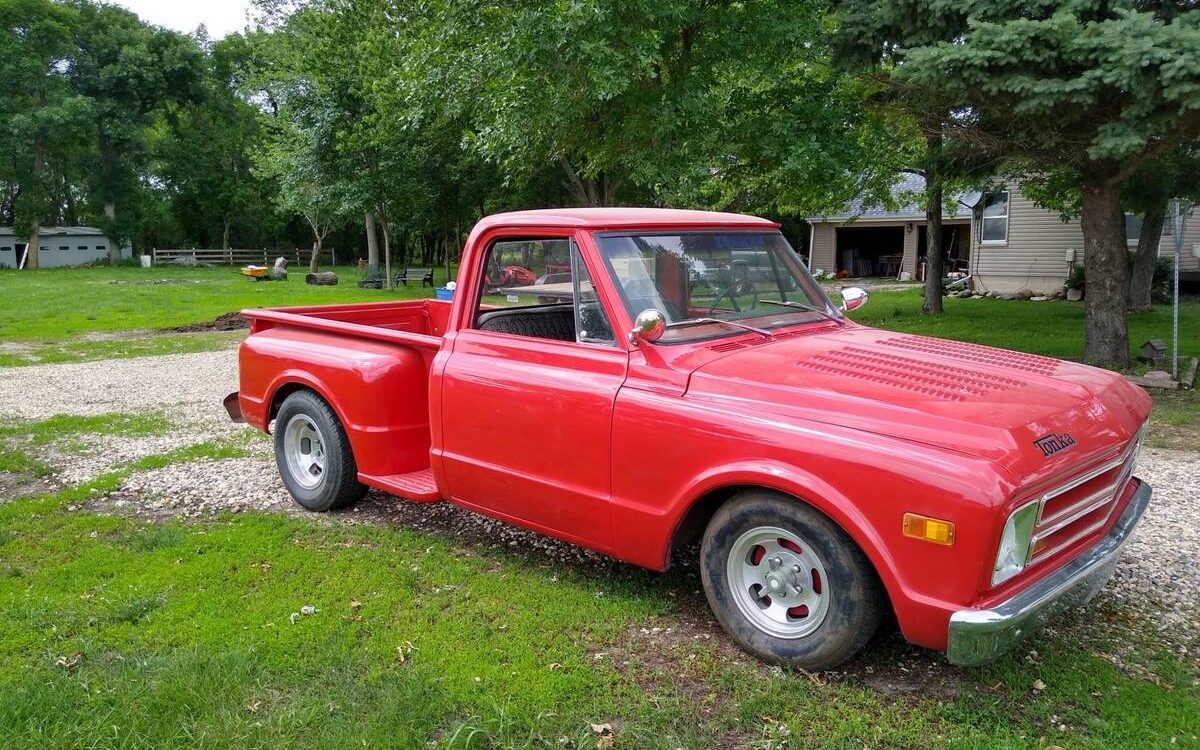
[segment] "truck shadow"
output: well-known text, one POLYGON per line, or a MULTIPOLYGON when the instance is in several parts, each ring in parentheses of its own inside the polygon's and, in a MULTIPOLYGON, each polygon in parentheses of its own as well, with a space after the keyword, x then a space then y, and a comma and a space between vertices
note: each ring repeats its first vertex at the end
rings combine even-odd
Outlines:
MULTIPOLYGON (((677 680, 691 672, 684 663, 698 646, 716 650, 721 659, 744 663, 762 670, 772 669, 737 649, 724 633, 710 611, 703 590, 698 566, 699 544, 676 551, 669 571, 660 574, 623 563, 592 551, 459 508, 449 503, 419 504, 404 501, 374 489, 353 508, 331 514, 332 518, 352 523, 374 523, 431 534, 477 551, 521 560, 533 566, 554 567, 559 573, 606 581, 606 587, 631 595, 659 597, 672 603, 670 611, 647 622, 631 624, 626 634, 615 642, 595 649, 600 658, 611 658, 676 675, 677 680)), ((809 676, 815 683, 844 682, 861 685, 887 696, 952 697, 971 673, 949 665, 940 653, 908 644, 900 635, 890 616, 861 654, 835 670, 809 676)), ((703 690, 702 679, 690 689, 703 690)))

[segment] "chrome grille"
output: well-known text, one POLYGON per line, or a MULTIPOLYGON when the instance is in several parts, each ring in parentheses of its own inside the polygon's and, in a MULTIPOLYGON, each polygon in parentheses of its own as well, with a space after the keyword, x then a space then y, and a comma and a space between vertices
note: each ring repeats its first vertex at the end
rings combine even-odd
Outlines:
POLYGON ((1067 483, 1046 493, 1040 498, 1038 516, 1033 531, 1028 563, 1034 564, 1103 529, 1108 522, 1133 473, 1143 434, 1139 433, 1120 456, 1071 480, 1067 483))

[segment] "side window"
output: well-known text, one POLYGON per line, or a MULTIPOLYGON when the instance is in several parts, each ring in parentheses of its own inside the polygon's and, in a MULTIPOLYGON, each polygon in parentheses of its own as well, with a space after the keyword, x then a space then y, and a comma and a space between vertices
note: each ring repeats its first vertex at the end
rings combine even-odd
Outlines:
POLYGON ((479 305, 475 315, 475 326, 478 330, 570 342, 615 343, 610 325, 597 298, 577 247, 567 238, 525 239, 496 241, 488 250, 479 305))
POLYGON ((981 242, 989 242, 1002 243, 1007 241, 1008 237, 1009 207, 1009 194, 1006 190, 987 196, 983 209, 981 225, 981 242))
POLYGON ((577 342, 615 344, 615 340, 610 322, 596 294, 591 277, 576 246, 572 244, 571 253, 576 319, 577 342))

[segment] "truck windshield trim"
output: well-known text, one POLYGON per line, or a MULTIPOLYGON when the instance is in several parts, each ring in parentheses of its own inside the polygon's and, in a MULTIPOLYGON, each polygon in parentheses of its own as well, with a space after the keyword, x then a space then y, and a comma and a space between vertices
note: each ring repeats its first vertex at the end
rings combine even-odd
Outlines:
POLYGON ((669 324, 658 344, 675 344, 744 334, 721 322, 737 323, 763 329, 828 320, 842 321, 842 316, 809 273, 781 233, 776 230, 746 229, 658 229, 651 231, 598 232, 593 234, 602 262, 631 318, 648 309, 657 309, 669 324))

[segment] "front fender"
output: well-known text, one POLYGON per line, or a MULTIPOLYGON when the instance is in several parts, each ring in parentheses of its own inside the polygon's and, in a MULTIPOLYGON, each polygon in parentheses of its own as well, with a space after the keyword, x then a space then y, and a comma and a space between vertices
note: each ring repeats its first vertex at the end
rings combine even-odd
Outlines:
POLYGON ((894 561, 884 540, 872 521, 848 498, 835 487, 817 475, 801 468, 777 461, 744 460, 709 469, 694 478, 668 512, 675 520, 660 562, 664 570, 670 559, 670 540, 689 511, 707 496, 733 487, 755 487, 773 490, 805 502, 823 513, 847 533, 869 558, 888 589, 899 585, 894 561))

